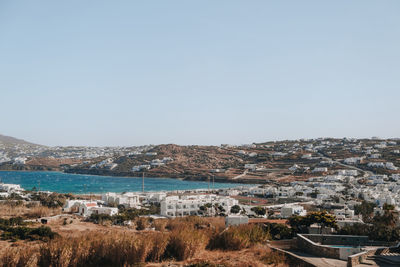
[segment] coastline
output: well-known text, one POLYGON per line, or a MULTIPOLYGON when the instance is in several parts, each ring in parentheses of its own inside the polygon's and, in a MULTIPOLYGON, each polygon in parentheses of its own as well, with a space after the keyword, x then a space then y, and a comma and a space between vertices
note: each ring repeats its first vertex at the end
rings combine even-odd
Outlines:
MULTIPOLYGON (((64 170, 60 169, 52 169, 40 166, 42 168, 33 168, 29 169, 23 168, 8 168, 0 169, 0 173, 3 171, 30 172, 56 172, 72 174, 77 174, 99 176, 108 176, 124 178, 142 178, 143 172, 135 172, 134 174, 131 172, 118 172, 109 170, 89 169, 72 169, 74 168, 64 170)), ((208 182, 210 176, 199 175, 193 174, 183 174, 156 172, 152 172, 150 176, 146 171, 144 173, 145 177, 158 178, 168 178, 175 179, 183 181, 191 181, 208 182)), ((214 183, 223 183, 246 184, 267 184, 272 182, 270 180, 250 179, 236 179, 234 180, 227 177, 219 176, 214 176, 214 183)))
MULTIPOLYGON (((68 173, 57 171, 17 171, 11 170, 9 171, 3 170, 3 175, 0 171, 0 176, 5 183, 18 184, 26 190, 31 190, 31 188, 40 188, 41 190, 60 193, 70 193, 79 195, 98 194, 102 194, 108 192, 142 192, 142 182, 140 177, 93 175, 89 175, 73 173, 68 173)), ((229 188, 231 189, 243 186, 252 186, 235 183, 223 183, 215 182, 215 186, 205 181, 195 181, 176 179, 173 178, 147 177, 145 183, 145 192, 176 192, 204 190, 214 191, 223 188, 229 188)))
MULTIPOLYGON (((175 179, 183 181, 188 181, 209 182, 209 176, 190 174, 192 175, 180 174, 180 175, 168 173, 156 172, 152 172, 150 177, 145 175, 149 173, 143 172, 136 172, 137 176, 132 176, 132 172, 118 172, 106 170, 102 170, 94 169, 96 170, 84 169, 71 169, 63 171, 66 173, 79 174, 91 175, 120 177, 135 178, 141 178, 144 173, 145 179, 146 177, 157 178, 166 178, 175 179)), ((214 183, 223 183, 246 184, 266 184, 271 182, 267 180, 247 179, 239 179, 233 180, 229 178, 225 177, 218 176, 214 176, 214 183)))

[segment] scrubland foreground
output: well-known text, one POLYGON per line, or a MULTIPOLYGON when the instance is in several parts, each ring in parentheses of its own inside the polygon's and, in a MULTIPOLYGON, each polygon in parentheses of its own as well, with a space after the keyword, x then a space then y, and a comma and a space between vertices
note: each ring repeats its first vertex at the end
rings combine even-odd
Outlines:
POLYGON ((48 227, 29 228, 20 226, 18 220, 12 219, 3 219, 2 236, 0 255, 0 266, 30 267, 37 266, 71 267, 80 266, 288 266, 283 255, 272 251, 266 246, 266 241, 269 237, 269 233, 263 227, 255 225, 246 225, 225 229, 223 218, 211 218, 188 217, 184 218, 155 220, 139 218, 135 221, 135 227, 125 227, 98 225, 76 219, 66 221, 61 219, 55 222, 51 222, 48 227), (41 229, 33 234, 25 229, 41 229), (144 228, 143 223, 153 229, 144 228), (19 235, 21 230, 23 234, 19 235))

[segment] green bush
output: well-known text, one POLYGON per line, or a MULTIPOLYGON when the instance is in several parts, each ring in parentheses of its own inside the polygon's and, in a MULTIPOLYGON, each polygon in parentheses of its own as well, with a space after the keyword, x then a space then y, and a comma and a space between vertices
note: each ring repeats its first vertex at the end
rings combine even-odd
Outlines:
POLYGON ((1 236, 3 240, 19 240, 17 239, 26 240, 26 239, 33 240, 39 240, 46 241, 53 238, 58 235, 58 234, 52 231, 50 227, 42 226, 41 226, 37 228, 31 228, 19 226, 20 227, 12 227, 2 228, 3 232, 1 236))

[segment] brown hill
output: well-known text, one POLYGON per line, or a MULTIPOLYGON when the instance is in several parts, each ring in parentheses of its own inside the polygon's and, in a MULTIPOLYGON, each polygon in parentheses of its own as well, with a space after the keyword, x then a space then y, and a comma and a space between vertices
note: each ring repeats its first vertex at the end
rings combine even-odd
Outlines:
POLYGON ((0 133, 0 143, 8 145, 24 144, 27 145, 36 145, 38 144, 34 144, 21 139, 19 139, 9 136, 1 135, 0 133))

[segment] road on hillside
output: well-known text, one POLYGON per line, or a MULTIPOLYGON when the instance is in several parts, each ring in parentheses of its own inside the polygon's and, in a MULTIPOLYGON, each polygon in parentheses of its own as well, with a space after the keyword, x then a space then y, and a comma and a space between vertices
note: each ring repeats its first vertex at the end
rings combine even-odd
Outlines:
POLYGON ((316 153, 322 158, 320 159, 324 159, 328 161, 332 161, 336 163, 341 166, 351 169, 359 171, 363 173, 364 174, 364 178, 366 178, 370 176, 374 175, 374 173, 370 171, 364 170, 355 166, 351 165, 345 164, 337 160, 327 157, 321 153, 320 152, 316 153))

